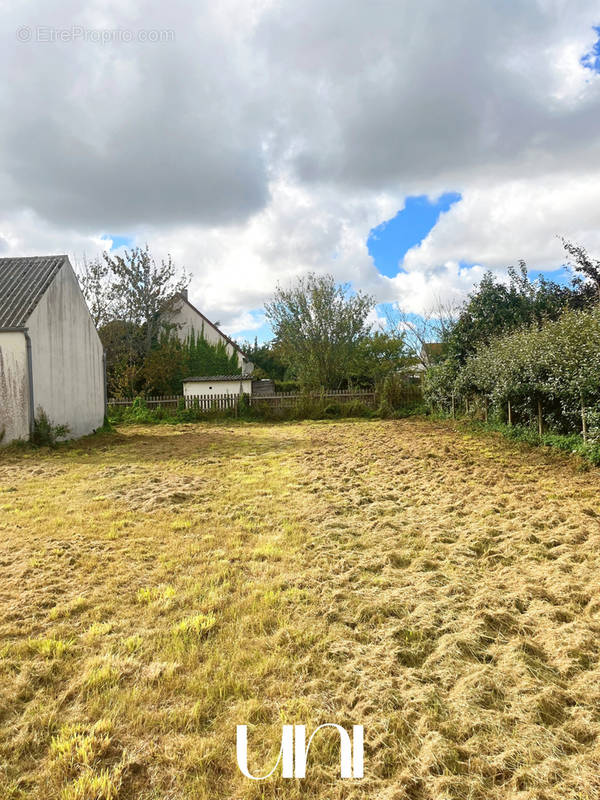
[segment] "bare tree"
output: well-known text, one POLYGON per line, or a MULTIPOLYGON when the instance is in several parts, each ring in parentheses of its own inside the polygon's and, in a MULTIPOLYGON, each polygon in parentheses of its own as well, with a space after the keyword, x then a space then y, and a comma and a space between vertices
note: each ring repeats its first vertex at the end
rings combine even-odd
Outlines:
POLYGON ((425 368, 431 366, 432 353, 428 345, 443 342, 457 320, 461 305, 455 301, 448 301, 438 297, 434 301, 431 307, 422 314, 415 314, 404 311, 399 306, 386 309, 386 320, 389 331, 399 335, 403 335, 406 343, 412 353, 425 368))
POLYGON ((586 250, 583 246, 574 244, 562 237, 561 239, 564 249, 573 258, 573 263, 570 264, 576 272, 588 279, 594 287, 599 299, 600 299, 600 259, 591 259, 586 250))
POLYGON ((113 318, 111 292, 111 276, 109 266, 105 260, 98 257, 89 262, 84 254, 82 267, 76 261, 76 273, 84 296, 96 327, 100 328, 113 318))

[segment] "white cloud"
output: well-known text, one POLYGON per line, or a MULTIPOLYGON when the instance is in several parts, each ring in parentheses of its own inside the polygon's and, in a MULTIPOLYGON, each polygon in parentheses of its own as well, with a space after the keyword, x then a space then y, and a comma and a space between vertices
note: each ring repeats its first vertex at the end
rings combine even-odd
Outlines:
POLYGON ((481 267, 458 267, 462 261, 500 270, 522 257, 535 267, 559 266, 564 256, 554 234, 563 234, 599 249, 600 211, 600 77, 583 68, 579 58, 593 46, 598 5, 591 0, 490 3, 485 0, 424 0, 417 4, 342 0, 183 2, 149 5, 138 0, 63 0, 50 8, 39 0, 20 0, 2 15, 0 61, 4 79, 0 87, 0 249, 7 253, 62 252, 92 256, 102 248, 101 235, 130 235, 193 270, 192 299, 231 330, 257 323, 249 311, 260 308, 278 281, 286 282, 305 269, 325 271, 414 311, 427 306, 435 294, 462 295, 481 276, 481 267), (422 245, 407 254, 403 271, 391 280, 379 276, 366 253, 369 229, 394 215, 409 194, 436 194, 460 190, 464 199, 443 216, 422 245), (175 42, 159 44, 40 43, 34 40, 37 26, 174 30, 175 42), (15 30, 30 25, 34 41, 17 42, 15 30))
POLYGON ((449 211, 441 216, 437 224, 421 244, 407 252, 403 266, 409 273, 418 272, 422 273, 434 268, 448 258, 458 262, 480 262, 492 269, 502 269, 521 258, 525 259, 532 268, 555 269, 565 262, 565 254, 558 236, 586 243, 591 249, 600 248, 599 212, 600 204, 600 170, 578 174, 571 174, 557 170, 541 179, 499 181, 490 186, 475 186, 464 191, 462 201, 452 206, 449 211))
POLYGON ((439 303, 446 304, 454 304, 460 302, 472 288, 473 284, 480 281, 485 271, 482 266, 460 267, 458 263, 453 261, 449 261, 432 269, 415 269, 405 273, 401 272, 395 277, 389 280, 389 297, 394 302, 404 311, 420 314, 432 312, 439 303))
POLYGON ((271 204, 242 225, 206 228, 188 227, 160 236, 149 231, 147 237, 153 252, 164 254, 169 251, 177 263, 183 263, 194 275, 189 296, 209 315, 217 315, 230 330, 245 330, 247 326, 237 327, 240 309, 258 309, 279 283, 285 285, 305 271, 330 272, 339 280, 378 294, 386 289, 369 256, 366 245, 369 230, 382 219, 395 213, 396 204, 393 197, 368 193, 357 195, 349 202, 336 192, 327 190, 314 193, 281 177, 270 184, 271 204))

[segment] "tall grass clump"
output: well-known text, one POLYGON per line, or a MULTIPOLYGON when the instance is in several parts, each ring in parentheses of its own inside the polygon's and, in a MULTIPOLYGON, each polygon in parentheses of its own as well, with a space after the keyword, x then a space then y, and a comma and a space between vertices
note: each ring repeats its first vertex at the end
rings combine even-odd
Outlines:
POLYGON ((309 395, 300 396, 297 400, 276 405, 266 401, 255 400, 251 405, 244 394, 234 407, 226 409, 203 409, 197 404, 186 407, 185 400, 181 399, 176 407, 170 406, 159 406, 149 409, 144 398, 137 398, 130 407, 109 406, 109 421, 118 424, 148 424, 161 423, 174 424, 184 422, 237 419, 251 421, 278 421, 310 419, 314 420, 373 416, 373 409, 361 400, 338 400, 331 398, 309 395))
POLYGON ((407 383, 402 377, 396 374, 389 374, 385 378, 381 386, 377 411, 378 416, 384 418, 395 418, 409 416, 419 413, 425 413, 426 409, 423 404, 420 388, 407 383))

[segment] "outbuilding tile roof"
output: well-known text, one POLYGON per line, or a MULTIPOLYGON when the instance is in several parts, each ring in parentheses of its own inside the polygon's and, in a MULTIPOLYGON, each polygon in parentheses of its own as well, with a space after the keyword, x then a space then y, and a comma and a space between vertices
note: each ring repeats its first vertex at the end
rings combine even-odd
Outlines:
POLYGON ((0 258, 0 329, 24 327, 28 319, 66 259, 66 255, 45 256, 16 258, 0 258))
POLYGON ((227 381, 234 381, 247 380, 252 378, 248 375, 241 375, 230 375, 208 376, 189 377, 184 379, 183 382, 194 382, 227 381))

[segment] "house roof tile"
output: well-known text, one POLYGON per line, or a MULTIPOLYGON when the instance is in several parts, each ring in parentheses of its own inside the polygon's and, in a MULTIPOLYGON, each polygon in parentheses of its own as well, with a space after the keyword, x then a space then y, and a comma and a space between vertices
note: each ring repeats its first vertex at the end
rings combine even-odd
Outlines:
POLYGON ((67 258, 66 254, 49 256, 6 258, 0 258, 0 329, 21 328, 25 326, 27 321, 57 273, 67 258))
POLYGON ((241 375, 228 375, 206 376, 190 377, 183 379, 183 382, 195 382, 226 381, 230 381, 251 380, 253 376, 247 375, 241 375))

